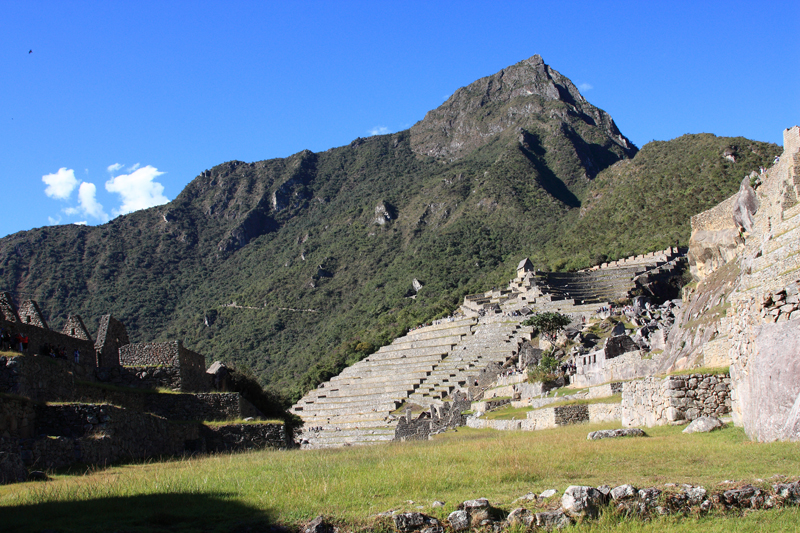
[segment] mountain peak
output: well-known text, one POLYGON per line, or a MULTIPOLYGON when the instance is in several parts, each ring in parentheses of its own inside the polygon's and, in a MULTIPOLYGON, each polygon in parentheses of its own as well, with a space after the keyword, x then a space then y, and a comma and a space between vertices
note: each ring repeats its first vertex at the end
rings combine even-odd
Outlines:
POLYGON ((411 141, 413 150, 422 155, 451 160, 458 159, 511 128, 529 128, 534 121, 540 127, 543 120, 550 124, 549 130, 564 123, 576 128, 576 121, 598 129, 629 158, 637 152, 635 146, 621 134, 609 115, 589 103, 570 80, 546 64, 540 55, 536 55, 458 89, 442 106, 427 113, 424 119, 411 128, 411 141))

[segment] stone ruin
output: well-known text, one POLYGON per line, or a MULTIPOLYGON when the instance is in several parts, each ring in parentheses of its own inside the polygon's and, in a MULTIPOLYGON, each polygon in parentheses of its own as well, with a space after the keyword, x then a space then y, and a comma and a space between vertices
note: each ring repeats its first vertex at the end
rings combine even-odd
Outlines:
MULTIPOLYGON (((522 369, 520 360, 530 361, 537 348, 530 345, 533 328, 520 325, 531 312, 556 311, 567 314, 577 323, 584 317, 594 316, 598 309, 620 299, 630 298, 635 291, 644 292, 681 273, 685 259, 685 250, 670 249, 634 257, 593 270, 571 273, 538 272, 527 257, 519 263, 516 276, 507 288, 466 296, 460 309, 451 317, 411 331, 305 395, 291 410, 305 422, 300 441, 303 447, 331 447, 428 437, 464 418, 453 411, 460 400, 475 401, 505 373, 522 369), (415 418, 410 412, 421 412, 415 418)), ((582 420, 585 409, 560 409, 557 420, 582 420)), ((644 352, 637 344, 636 356, 641 360, 644 352)))
POLYGON ((529 259, 522 260, 509 287, 466 296, 460 309, 451 317, 414 330, 305 395, 291 410, 305 421, 302 446, 318 448, 425 437, 443 419, 452 420, 452 400, 463 393, 472 402, 501 393, 513 399, 501 403, 535 407, 524 420, 485 420, 467 416, 467 425, 503 429, 538 429, 582 421, 620 421, 627 425, 677 424, 707 415, 729 415, 756 440, 800 439, 800 333, 800 127, 784 131, 784 153, 766 173, 746 175, 739 192, 719 205, 692 218, 692 236, 688 250, 673 248, 607 263, 580 272, 560 273, 537 271, 529 259), (595 404, 580 408, 546 407, 556 400, 525 381, 525 374, 507 375, 523 360, 534 363, 542 352, 531 344, 531 329, 520 326, 526 315, 547 310, 569 315, 574 322, 563 334, 576 345, 561 360, 574 363, 577 370, 568 378, 577 386, 589 388, 558 399, 608 397, 622 392, 622 403, 595 404), (591 319, 601 319, 615 313, 636 329, 616 331, 597 346, 584 326, 591 319), (720 368, 719 372, 661 376, 674 371, 701 367, 720 368), (697 283, 681 289, 678 280, 688 265, 697 283), (421 414, 413 418, 409 406, 423 407, 421 414), (622 309, 613 306, 622 301, 633 301, 622 309), (436 410, 449 403, 447 412, 436 410))
POLYGON ((17 308, 7 292, 0 295, 0 327, 9 332, 28 337, 27 351, 11 356, 0 356, 0 466, 0 482, 20 481, 28 470, 55 469, 77 463, 96 465, 163 455, 294 446, 293 439, 282 424, 268 423, 245 424, 237 422, 207 425, 202 422, 263 419, 263 414, 237 392, 226 392, 226 368, 218 361, 206 372, 205 357, 184 347, 181 341, 130 343, 124 324, 110 315, 102 316, 95 342, 79 316, 69 316, 61 332, 50 330, 38 305, 30 299, 17 308), (49 356, 51 347, 66 353, 64 358, 49 356), (158 389, 168 390, 166 394, 157 393, 158 389))

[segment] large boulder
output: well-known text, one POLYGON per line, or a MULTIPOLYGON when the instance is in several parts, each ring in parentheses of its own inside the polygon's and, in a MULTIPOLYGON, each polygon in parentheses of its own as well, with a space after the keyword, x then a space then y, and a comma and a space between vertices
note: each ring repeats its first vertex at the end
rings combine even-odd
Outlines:
POLYGON ((798 332, 800 320, 794 320, 762 325, 754 328, 754 339, 752 351, 748 362, 739 361, 731 367, 732 383, 742 409, 742 420, 744 428, 749 437, 762 442, 778 440, 800 440, 800 356, 800 336, 798 332))
POLYGON ((639 349, 638 346, 630 336, 626 335, 611 336, 607 340, 604 348, 605 358, 610 359, 614 358, 624 353, 634 351, 639 349))
POLYGON ((751 176, 745 176, 740 186, 739 192, 736 196, 733 208, 733 220, 737 227, 748 233, 752 233, 754 221, 753 216, 759 208, 759 201, 754 189, 750 186, 751 176))
POLYGON ((682 432, 687 434, 701 432, 710 432, 725 426, 722 421, 715 417, 711 416, 702 416, 692 421, 682 432))
POLYGON ((439 526, 438 520, 418 512, 409 512, 394 515, 393 520, 394 519, 395 528, 402 533, 406 533, 419 530, 428 527, 435 527, 439 526))
POLYGON ((566 514, 573 518, 590 517, 596 517, 599 512, 600 506, 605 502, 602 493, 593 487, 585 486, 570 486, 565 491, 561 499, 562 508, 566 514))

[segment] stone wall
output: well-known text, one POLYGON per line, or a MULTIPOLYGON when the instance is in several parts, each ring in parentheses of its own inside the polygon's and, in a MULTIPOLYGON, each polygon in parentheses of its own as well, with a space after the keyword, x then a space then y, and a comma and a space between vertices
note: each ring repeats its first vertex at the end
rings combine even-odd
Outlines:
POLYGON ((33 403, 27 399, 0 395, 0 437, 5 439, 18 438, 29 438, 34 436, 36 413, 33 403))
POLYGON ((615 422, 621 420, 622 406, 618 403, 597 403, 595 404, 588 404, 588 410, 589 422, 592 423, 615 422))
MULTIPOLYGON (((743 241, 735 258, 711 274, 709 278, 728 269, 732 279, 728 287, 719 286, 720 299, 701 286, 686 298, 692 302, 712 299, 710 303, 690 316, 695 323, 708 322, 723 304, 727 307, 715 325, 722 349, 728 348, 732 389, 732 415, 736 424, 743 425, 748 436, 759 441, 784 440, 800 440, 800 337, 797 333, 800 322, 796 305, 790 298, 800 275, 800 255, 798 246, 800 231, 800 129, 796 126, 784 131, 784 150, 779 159, 759 178, 761 182, 755 189, 757 210, 752 214, 752 223, 741 234, 743 241)), ((682 361, 671 353, 676 366, 682 361)))
POLYGON ((466 423, 468 427, 479 429, 492 429, 504 431, 512 430, 533 431, 553 428, 567 425, 583 423, 600 423, 618 421, 621 415, 621 406, 617 403, 600 403, 584 405, 571 405, 537 409, 527 412, 525 419, 513 420, 489 420, 472 416, 467 418, 466 423))
POLYGON ((238 424, 206 426, 201 426, 201 434, 205 443, 205 449, 209 452, 228 452, 271 448, 286 449, 295 447, 293 439, 287 433, 284 424, 260 424, 238 424))
POLYGON ((160 394, 147 391, 140 392, 108 389, 87 384, 77 386, 75 400, 92 403, 109 403, 133 410, 152 413, 171 420, 182 420, 213 421, 242 419, 247 417, 260 418, 264 416, 252 404, 236 393, 166 393, 160 394))
POLYGON ((609 382, 627 380, 652 374, 656 364, 653 360, 643 358, 648 353, 638 350, 627 352, 610 359, 605 359, 603 349, 583 356, 577 356, 578 370, 576 374, 571 377, 571 382, 577 386, 583 387, 597 385, 609 382), (587 361, 585 365, 583 362, 585 357, 587 361))
POLYGON ((0 392, 8 393, 23 396, 35 401, 70 401, 75 399, 76 381, 94 381, 95 366, 91 365, 76 364, 71 361, 40 356, 20 356, 15 357, 0 357, 0 392))
POLYGON ((395 430, 394 440, 404 441, 409 440, 426 440, 432 436, 448 429, 459 427, 465 425, 465 418, 461 413, 469 409, 471 404, 467 395, 456 391, 453 395, 453 401, 445 403, 441 406, 431 406, 428 414, 424 413, 416 419, 411 418, 410 411, 405 417, 401 417, 395 430))
POLYGON ((190 448, 196 447, 196 442, 201 438, 199 426, 190 424, 174 424, 160 417, 145 413, 135 412, 111 405, 63 404, 53 406, 41 405, 36 407, 36 435, 47 435, 32 439, 19 439, 16 443, 18 452, 27 466, 34 469, 53 469, 77 463, 104 465, 123 460, 139 459, 161 455, 178 455, 190 448))
POLYGON ((680 376, 672 376, 665 378, 648 377, 642 380, 626 382, 623 387, 622 416, 622 424, 627 427, 636 426, 653 426, 693 420, 701 416, 708 415, 717 417, 731 412, 730 376, 726 374, 691 374, 680 376))
POLYGON ((692 230, 689 249, 689 264, 692 275, 697 279, 703 279, 716 269, 735 258, 743 246, 744 241, 734 221, 733 212, 738 192, 715 207, 691 217, 691 226, 692 230))
POLYGON ((180 341, 163 342, 128 344, 119 348, 120 364, 127 367, 171 367, 180 369, 180 391, 209 391, 210 384, 205 373, 205 358, 201 355, 185 348, 180 341))
POLYGON ((560 406, 553 408, 554 412, 554 421, 557 426, 562 426, 589 422, 589 414, 588 405, 577 405, 560 406))
POLYGON ((125 327, 121 322, 110 315, 103 315, 100 320, 97 336, 95 342, 95 347, 97 354, 97 366, 109 368, 119 366, 119 348, 130 343, 125 327))
POLYGON ((28 337, 29 341, 27 350, 27 354, 34 355, 45 355, 48 351, 48 347, 60 347, 64 349, 67 358, 72 361, 75 349, 80 350, 80 363, 95 366, 96 360, 94 344, 89 340, 72 337, 59 332, 48 329, 44 329, 36 325, 19 322, 10 322, 0 317, 0 326, 8 331, 13 335, 17 333, 28 337))

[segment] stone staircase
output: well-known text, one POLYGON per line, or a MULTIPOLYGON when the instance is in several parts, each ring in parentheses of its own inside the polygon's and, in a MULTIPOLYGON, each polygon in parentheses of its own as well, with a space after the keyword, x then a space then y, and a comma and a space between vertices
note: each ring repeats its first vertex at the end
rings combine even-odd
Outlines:
POLYGON ((456 390, 464 388, 490 363, 501 363, 516 354, 525 333, 532 329, 520 326, 521 317, 495 316, 477 320, 473 318, 449 321, 417 329, 352 366, 304 396, 290 411, 304 419, 304 427, 300 439, 304 447, 323 448, 376 443, 393 440, 399 416, 397 409, 404 403, 414 403, 426 407, 440 404, 456 390))
POLYGON ((463 338, 471 335, 471 329, 477 322, 473 319, 465 319, 419 328, 398 339, 361 361, 347 368, 343 372, 304 396, 290 411, 304 419, 304 430, 301 437, 307 447, 332 447, 392 440, 397 417, 391 414, 416 390, 463 338))
POLYGON ((497 316, 485 318, 473 328, 473 334, 465 338, 437 367, 409 397, 407 401, 426 407, 439 404, 456 390, 468 387, 469 380, 474 378, 481 369, 485 368, 491 363, 502 363, 516 354, 525 334, 530 334, 533 328, 520 326, 522 317, 497 316))

